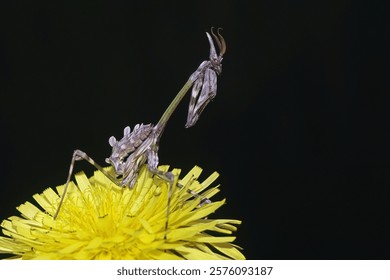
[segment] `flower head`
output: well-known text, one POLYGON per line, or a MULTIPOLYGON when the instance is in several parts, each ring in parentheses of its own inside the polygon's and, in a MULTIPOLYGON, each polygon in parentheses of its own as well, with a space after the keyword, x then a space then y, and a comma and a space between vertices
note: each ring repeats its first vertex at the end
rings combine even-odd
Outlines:
MULTIPOLYGON (((241 221, 230 219, 213 219, 207 217, 224 204, 225 200, 208 203, 200 206, 201 197, 192 195, 189 190, 209 199, 219 191, 218 187, 206 189, 219 175, 215 172, 200 184, 197 180, 202 170, 196 166, 185 176, 179 180, 179 185, 175 179, 171 196, 170 205, 167 216, 167 203, 169 195, 169 183, 152 174, 143 165, 134 188, 121 188, 113 183, 102 173, 98 171, 89 179, 84 173, 75 174, 77 184, 71 183, 59 215, 55 220, 53 216, 57 208, 64 185, 57 187, 57 193, 49 187, 41 194, 35 194, 33 198, 43 210, 28 201, 17 208, 22 217, 13 216, 2 222, 3 232, 6 237, 0 237, 0 253, 13 254, 16 258, 25 259, 245 259, 238 247, 232 243, 236 237, 230 235, 241 221)), ((180 170, 174 168, 171 172, 178 178, 180 170)), ((168 171, 168 166, 161 166, 159 170, 168 171)), ((110 166, 107 171, 113 172, 110 166)))

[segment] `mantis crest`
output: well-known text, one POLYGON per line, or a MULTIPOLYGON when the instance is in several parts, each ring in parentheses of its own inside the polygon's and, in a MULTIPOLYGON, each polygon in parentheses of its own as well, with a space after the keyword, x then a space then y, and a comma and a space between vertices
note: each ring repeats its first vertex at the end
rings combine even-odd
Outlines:
MULTIPOLYGON (((226 49, 226 42, 218 30, 216 35, 212 27, 210 35, 207 31, 206 33, 210 46, 210 53, 209 60, 203 61, 198 68, 191 76, 165 111, 156 125, 150 124, 138 124, 134 126, 133 131, 128 125, 124 130, 124 136, 118 141, 113 135, 109 139, 109 143, 112 148, 111 155, 106 159, 106 163, 110 164, 113 168, 115 172, 115 177, 109 173, 84 152, 80 150, 75 150, 73 154, 65 187, 59 205, 53 217, 55 220, 59 214, 66 194, 76 161, 85 160, 107 176, 110 180, 119 186, 132 188, 135 184, 141 167, 146 163, 150 172, 169 182, 170 186, 169 194, 171 195, 174 178, 172 172, 163 172, 157 169, 159 162, 158 152, 159 148, 159 142, 168 121, 180 102, 188 91, 192 88, 187 120, 185 127, 187 128, 195 125, 201 114, 209 102, 215 97, 217 89, 217 75, 221 74, 222 68, 222 59, 226 49), (217 54, 211 34, 219 48, 219 54, 217 54)), ((166 229, 168 225, 169 208, 170 199, 168 199, 166 229)), ((210 202, 206 197, 201 200, 204 203, 210 202)), ((201 196, 198 194, 188 190, 193 196, 201 196)))

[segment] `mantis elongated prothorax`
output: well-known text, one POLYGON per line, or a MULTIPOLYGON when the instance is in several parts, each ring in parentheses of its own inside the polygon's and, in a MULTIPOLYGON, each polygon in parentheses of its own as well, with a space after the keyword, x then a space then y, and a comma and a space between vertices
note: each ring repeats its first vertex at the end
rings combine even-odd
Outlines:
MULTIPOLYGON (((73 170, 76 161, 85 160, 103 173, 112 181, 119 186, 126 186, 131 188, 135 185, 138 174, 142 165, 147 162, 148 168, 152 173, 170 182, 170 192, 171 194, 174 178, 172 172, 162 172, 157 169, 159 161, 158 155, 159 141, 168 121, 180 102, 192 86, 192 92, 189 105, 187 121, 185 127, 190 127, 196 124, 196 123, 207 104, 215 97, 217 89, 217 75, 221 74, 222 70, 222 62, 223 56, 226 50, 226 43, 219 31, 215 34, 212 27, 211 33, 219 49, 219 55, 217 55, 213 40, 208 31, 206 33, 210 46, 210 51, 209 60, 203 61, 198 68, 191 76, 165 111, 156 125, 148 124, 136 124, 132 132, 129 126, 124 129, 124 136, 118 141, 113 135, 109 139, 109 143, 112 148, 111 156, 105 160, 114 168, 115 176, 111 175, 84 152, 80 150, 74 151, 68 175, 63 194, 56 212, 53 217, 56 219, 59 213, 66 194, 73 170)), ((170 197, 167 204, 167 217, 166 228, 168 228, 168 222, 170 202, 170 197)), ((206 198, 202 198, 202 204, 210 201, 206 198)), ((195 196, 201 196, 190 190, 188 191, 195 196)))

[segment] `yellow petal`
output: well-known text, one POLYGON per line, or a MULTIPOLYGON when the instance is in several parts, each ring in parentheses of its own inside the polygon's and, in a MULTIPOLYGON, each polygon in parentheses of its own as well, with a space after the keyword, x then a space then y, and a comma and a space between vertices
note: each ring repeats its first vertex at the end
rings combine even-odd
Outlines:
MULTIPOLYGON (((103 173, 96 171, 94 176, 88 179, 83 172, 75 175, 77 184, 70 182, 59 216, 54 220, 53 215, 56 211, 65 185, 57 187, 58 194, 52 189, 47 189, 41 194, 35 194, 33 198, 39 207, 27 202, 18 207, 22 217, 12 216, 2 222, 4 237, 0 237, 0 253, 10 253, 23 259, 228 259, 243 258, 239 248, 231 243, 236 239, 232 235, 240 221, 232 219, 208 219, 210 215, 225 204, 225 200, 199 205, 201 196, 206 194, 209 198, 219 191, 219 186, 208 188, 219 175, 215 172, 200 184, 197 180, 203 170, 196 166, 180 180, 180 169, 170 171, 175 175, 175 182, 179 181, 184 187, 173 186, 172 191, 168 182, 149 172, 145 164, 141 169, 134 188, 123 188, 114 184, 103 173), (198 196, 188 193, 187 189, 203 192, 198 196), (168 196, 170 204, 168 209, 168 196)), ((160 171, 168 171, 170 166, 160 166, 160 171)), ((113 175, 111 166, 105 170, 113 175)))

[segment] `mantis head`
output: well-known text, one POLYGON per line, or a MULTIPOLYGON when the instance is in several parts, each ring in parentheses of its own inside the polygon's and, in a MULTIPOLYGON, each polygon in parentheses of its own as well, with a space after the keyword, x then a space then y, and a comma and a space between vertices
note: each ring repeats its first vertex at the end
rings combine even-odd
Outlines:
POLYGON ((208 32, 206 32, 206 34, 208 38, 210 46, 210 55, 209 57, 212 67, 218 75, 220 75, 222 71, 222 63, 223 55, 225 54, 226 50, 226 44, 224 39, 220 33, 221 28, 217 28, 217 34, 215 34, 213 28, 211 28, 211 33, 214 38, 215 42, 217 43, 219 50, 219 55, 217 55, 213 40, 208 32))

